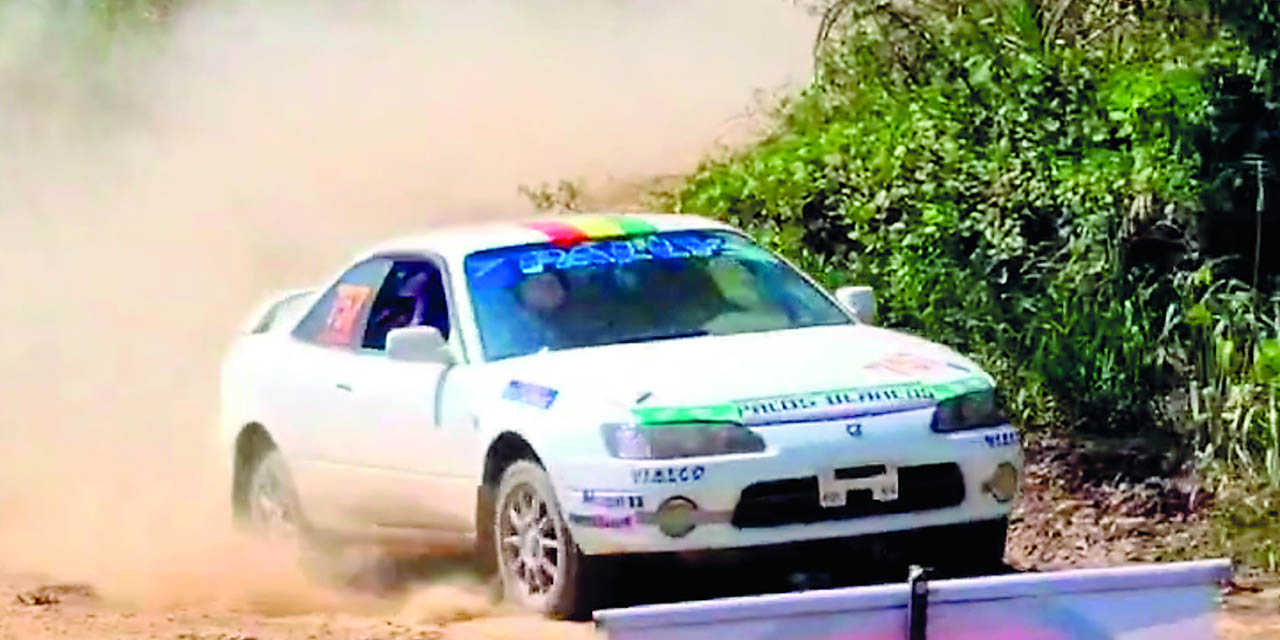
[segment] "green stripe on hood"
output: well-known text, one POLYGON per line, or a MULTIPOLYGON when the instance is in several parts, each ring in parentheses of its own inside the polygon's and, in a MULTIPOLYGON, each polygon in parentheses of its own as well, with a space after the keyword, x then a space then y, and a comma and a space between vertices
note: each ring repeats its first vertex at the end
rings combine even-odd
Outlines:
POLYGON ((680 407, 663 407, 633 408, 632 413, 636 424, 641 426, 648 425, 665 425, 686 423, 729 422, 737 423, 741 421, 741 414, 737 406, 730 404, 680 407))
MULTIPOLYGON (((707 423, 742 423, 743 417, 739 405, 730 403, 710 405, 633 408, 631 412, 636 426, 683 425, 695 426, 707 423)), ((982 376, 969 376, 943 383, 926 384, 916 383, 906 383, 883 385, 872 385, 838 390, 813 392, 791 396, 783 396, 778 398, 827 398, 832 396, 862 394, 877 392, 884 393, 894 392, 905 393, 913 391, 919 393, 915 397, 924 397, 939 402, 969 393, 993 388, 991 382, 982 376)))
POLYGON ((968 393, 994 388, 988 380, 979 376, 971 376, 956 380, 928 385, 928 387, 936 400, 942 401, 968 393))

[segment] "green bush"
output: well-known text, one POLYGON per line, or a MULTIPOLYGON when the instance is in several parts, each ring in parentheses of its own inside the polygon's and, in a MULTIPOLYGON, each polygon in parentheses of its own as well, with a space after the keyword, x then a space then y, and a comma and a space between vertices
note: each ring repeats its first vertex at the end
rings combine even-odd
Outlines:
POLYGON ((1133 433, 1156 426, 1178 431, 1215 457, 1236 446, 1252 460, 1275 445, 1275 434, 1262 428, 1223 429, 1229 405, 1201 403, 1206 376, 1222 375, 1249 389, 1250 403, 1271 393, 1259 378, 1246 376, 1271 325, 1251 321, 1260 311, 1230 306, 1239 289, 1217 275, 1199 241, 1207 225, 1205 198, 1224 191, 1222 175, 1238 173, 1234 158, 1220 158, 1227 125, 1221 122, 1222 80, 1245 78, 1243 93, 1256 94, 1269 78, 1243 38, 1209 5, 1191 2, 980 1, 971 2, 835 3, 827 16, 831 29, 811 85, 779 108, 774 135, 732 156, 708 160, 678 188, 653 194, 652 206, 669 211, 709 214, 743 226, 832 285, 855 281, 876 286, 885 323, 929 336, 975 355, 1003 381, 1014 413, 1027 425, 1053 424, 1113 433, 1133 433), (1229 335, 1238 352, 1223 374, 1205 372, 1212 336, 1229 335), (1207 333, 1200 310, 1225 329, 1207 333), (1218 442, 1228 432, 1234 444, 1218 442))

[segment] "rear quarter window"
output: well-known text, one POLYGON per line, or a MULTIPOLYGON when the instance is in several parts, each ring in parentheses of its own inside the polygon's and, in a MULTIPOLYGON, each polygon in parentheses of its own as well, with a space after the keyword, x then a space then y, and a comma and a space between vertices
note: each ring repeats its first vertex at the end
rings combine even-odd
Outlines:
POLYGON ((306 302, 315 291, 306 290, 292 294, 272 304, 259 320, 257 324, 249 332, 255 334, 265 333, 282 326, 288 326, 296 321, 306 310, 306 302))
POLYGON ((354 349, 363 333, 366 320, 374 295, 391 267, 391 260, 376 258, 356 265, 349 270, 315 302, 293 332, 295 338, 323 346, 354 349))

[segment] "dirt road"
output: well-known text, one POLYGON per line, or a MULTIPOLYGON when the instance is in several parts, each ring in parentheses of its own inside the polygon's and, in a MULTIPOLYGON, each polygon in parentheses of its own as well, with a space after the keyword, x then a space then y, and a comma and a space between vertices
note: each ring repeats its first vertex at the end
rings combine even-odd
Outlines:
MULTIPOLYGON (((84 586, 64 585, 56 589, 36 576, 0 575, 0 640, 41 640, 57 638, 110 639, 230 640, 534 640, 544 639, 586 640, 603 637, 589 624, 551 621, 491 607, 480 588, 429 587, 404 597, 384 600, 353 598, 330 608, 299 613, 262 613, 277 605, 267 602, 231 608, 209 604, 164 610, 143 610, 106 601, 84 586)), ((1280 637, 1280 590, 1229 596, 1220 619, 1218 637, 1227 640, 1249 640, 1280 637)))
MULTIPOLYGON (((599 637, 590 624, 551 621, 495 605, 488 586, 467 561, 438 559, 396 563, 368 562, 378 556, 354 556, 358 588, 327 586, 305 578, 273 551, 238 545, 205 532, 220 543, 202 545, 203 560, 193 562, 185 555, 160 555, 166 562, 130 568, 108 562, 101 584, 76 584, 76 572, 20 574, 0 566, 0 640, 63 638, 160 638, 194 640, 307 640, 518 639, 561 638, 586 640, 599 637), (372 596, 372 585, 396 588, 372 596)), ((1068 443, 1050 441, 1028 443, 1028 463, 1023 497, 1013 517, 1007 559, 1013 570, 1102 566, 1196 556, 1197 543, 1205 534, 1203 516, 1174 483, 1113 484, 1089 479, 1114 476, 1114 463, 1095 457, 1084 461, 1068 443)), ((1218 637, 1233 640, 1280 637, 1280 588, 1243 588, 1225 596, 1218 637)), ((701 598, 748 593, 748 569, 740 576, 699 573, 694 580, 682 580, 680 594, 669 590, 655 597, 701 598)), ((137 561, 166 550, 154 540, 149 553, 127 558, 137 561)), ((30 553, 42 558, 39 539, 29 539, 30 553)), ((1136 457, 1122 453, 1116 455, 1130 465, 1136 457)), ((773 583, 762 583, 762 589, 785 588, 773 583)))
POLYGON ((429 588, 405 598, 383 601, 355 598, 325 610, 271 616, 253 609, 272 609, 272 603, 229 608, 212 604, 163 610, 139 609, 104 600, 86 586, 49 584, 35 576, 0 576, 0 639, 31 640, 56 638, 222 640, 274 639, 285 640, 429 640, 446 638, 460 640, 508 638, 528 640, 543 638, 595 638, 591 625, 548 621, 516 612, 500 612, 489 606, 483 594, 450 588, 429 588))

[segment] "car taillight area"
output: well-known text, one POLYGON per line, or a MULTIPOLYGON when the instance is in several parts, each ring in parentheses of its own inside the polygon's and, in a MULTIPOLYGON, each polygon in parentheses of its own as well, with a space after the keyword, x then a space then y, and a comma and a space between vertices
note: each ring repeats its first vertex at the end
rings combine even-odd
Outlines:
MULTIPOLYGON (((825 507, 819 502, 819 478, 814 476, 757 482, 743 489, 730 523, 738 529, 755 528, 844 520, 872 516, 941 509, 961 504, 965 498, 965 481, 959 465, 954 462, 898 467, 898 496, 896 500, 876 500, 871 489, 858 489, 847 491, 843 506, 825 507)), ((866 475, 870 471, 862 468, 836 469, 836 476, 855 477, 866 475)))

